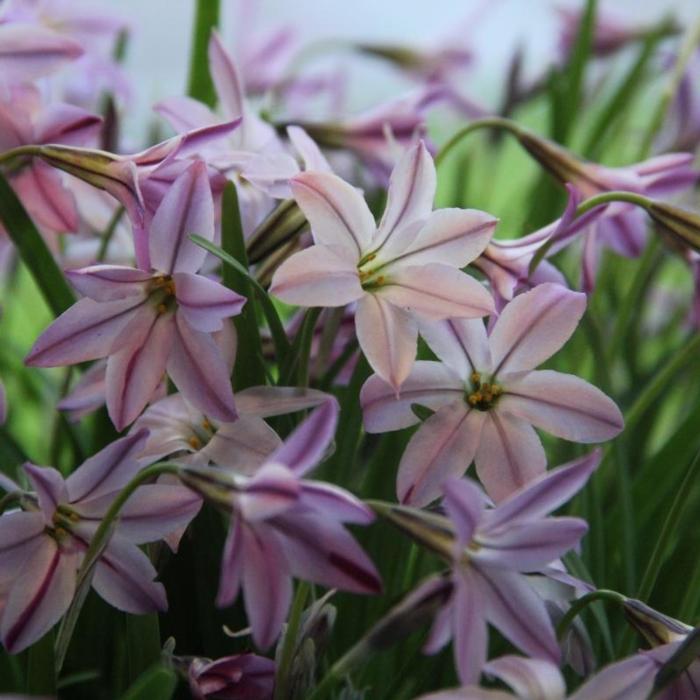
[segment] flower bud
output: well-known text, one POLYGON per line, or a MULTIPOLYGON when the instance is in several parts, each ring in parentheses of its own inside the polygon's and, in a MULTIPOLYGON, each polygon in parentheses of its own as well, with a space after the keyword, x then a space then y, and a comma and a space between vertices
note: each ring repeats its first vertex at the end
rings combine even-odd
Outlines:
POLYGON ((290 199, 282 201, 258 227, 253 233, 247 243, 247 251, 249 262, 253 264, 259 263, 275 251, 284 246, 295 239, 307 225, 306 219, 295 201, 290 199))
POLYGON ((646 208, 647 213, 657 226, 659 231, 673 247, 684 251, 688 247, 700 252, 700 214, 679 208, 675 206, 661 202, 652 201, 646 208))
POLYGON ((641 601, 634 599, 627 599, 623 604, 625 616, 631 625, 653 646, 658 646, 669 643, 683 640, 693 628, 675 619, 658 612, 641 601))

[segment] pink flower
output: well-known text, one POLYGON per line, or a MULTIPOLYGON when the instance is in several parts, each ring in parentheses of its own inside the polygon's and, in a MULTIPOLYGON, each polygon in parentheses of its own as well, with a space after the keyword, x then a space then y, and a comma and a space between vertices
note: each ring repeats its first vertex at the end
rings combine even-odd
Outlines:
MULTIPOLYGON (((36 492, 22 499, 25 510, 6 513, 0 517, 0 599, 5 598, 0 614, 0 634, 5 650, 15 654, 42 637, 66 611, 74 595, 78 569, 92 537, 103 516, 118 493, 141 468, 137 458, 145 443, 146 432, 142 431, 112 443, 85 462, 65 480, 56 469, 25 464, 24 469, 36 492)), ((185 527, 201 507, 201 500, 189 490, 178 485, 156 483, 140 487, 122 509, 116 529, 98 562, 91 584, 98 594, 117 609, 137 614, 167 609, 164 585, 154 582, 156 572, 148 558, 136 545, 158 540, 185 527)))
POLYGON ((421 334, 442 362, 418 361, 403 386, 400 396, 380 376, 369 377, 361 392, 365 428, 372 433, 404 428, 419 422, 410 405, 418 403, 435 411, 412 437, 401 460, 397 480, 398 497, 402 502, 424 506, 439 495, 442 482, 451 475, 461 475, 474 459, 478 476, 491 497, 498 502, 542 473, 546 467, 546 455, 533 425, 564 439, 587 443, 609 440, 621 431, 624 421, 615 403, 595 387, 574 375, 534 368, 557 351, 573 333, 585 309, 586 297, 554 284, 542 284, 519 296, 506 306, 488 336, 481 320, 451 320, 421 324, 421 334))
POLYGON ((270 700, 273 695, 276 665, 273 660, 249 653, 225 657, 212 661, 196 658, 191 661, 188 672, 190 688, 195 699, 202 700, 206 698, 226 700, 270 700))
POLYGON ((264 463, 252 477, 243 477, 215 468, 191 468, 185 473, 186 484, 232 512, 231 523, 223 554, 217 605, 224 606, 231 604, 243 588, 245 607, 253 638, 258 647, 266 649, 277 639, 291 603, 292 575, 321 585, 357 593, 379 593, 381 586, 379 576, 371 561, 345 529, 343 523, 369 524, 373 519, 372 511, 346 491, 332 485, 303 479, 303 475, 319 463, 334 435, 338 411, 337 401, 331 399, 317 408, 264 463))
POLYGON ((253 474, 282 443, 278 435, 263 419, 267 417, 282 415, 315 407, 333 399, 330 395, 314 389, 272 386, 258 386, 244 389, 236 393, 236 406, 238 417, 233 422, 221 422, 208 417, 192 406, 179 394, 170 395, 151 405, 135 423, 131 430, 148 429, 149 437, 142 456, 152 462, 167 456, 174 456, 184 463, 206 465, 210 463, 247 475, 253 474))
MULTIPOLYGON (((79 146, 83 145, 97 137, 103 119, 80 108, 67 104, 57 103, 44 107, 37 89, 26 88, 13 90, 10 97, 0 101, 0 152, 27 145, 37 145, 51 143, 79 146)), ((11 183, 30 214, 39 225, 54 232, 76 232, 80 223, 73 195, 64 184, 61 175, 42 161, 33 159, 11 176, 11 183)))
POLYGON ((407 152, 393 171, 384 216, 377 227, 367 204, 357 190, 331 173, 305 173, 292 178, 291 185, 297 202, 311 224, 315 245, 292 256, 277 269, 270 290, 284 301, 302 306, 342 306, 357 301, 356 328, 360 344, 374 370, 397 390, 408 375, 415 359, 417 335, 416 317, 442 319, 450 317, 473 318, 493 312, 493 300, 484 287, 460 270, 483 251, 496 224, 496 219, 481 211, 453 209, 432 210, 436 181, 434 163, 421 142, 407 152))
MULTIPOLYGON (((600 461, 600 454, 595 454, 557 468, 516 492, 494 508, 487 507, 488 499, 473 481, 451 477, 444 483, 444 504, 449 520, 433 515, 433 527, 453 534, 449 552, 443 552, 451 558, 453 590, 451 598, 436 616, 424 652, 436 653, 452 639, 454 655, 460 681, 465 684, 477 681, 487 659, 488 637, 487 623, 494 626, 517 647, 533 657, 558 665, 560 651, 545 603, 529 583, 525 573, 540 570, 575 546, 587 530, 586 522, 578 518, 548 516, 550 512, 562 505, 581 489, 600 461)), ((421 512, 411 511, 419 521, 421 512)))
POLYGON ((235 420, 236 414, 227 363, 211 335, 222 328, 224 319, 239 313, 245 299, 214 281, 196 274, 207 253, 188 239, 189 234, 195 232, 211 241, 214 235, 214 207, 205 164, 195 161, 176 181, 165 196, 153 219, 149 236, 150 270, 108 265, 97 265, 68 273, 75 287, 86 296, 53 322, 36 341, 25 362, 30 365, 46 367, 74 364, 107 356, 106 391, 109 416, 120 431, 138 416, 160 383, 166 371, 185 397, 207 414, 222 421, 235 420))

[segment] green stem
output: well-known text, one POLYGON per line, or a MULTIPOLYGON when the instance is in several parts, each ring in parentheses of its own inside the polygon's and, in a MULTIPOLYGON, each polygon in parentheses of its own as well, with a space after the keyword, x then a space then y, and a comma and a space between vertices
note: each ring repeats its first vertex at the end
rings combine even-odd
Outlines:
POLYGON ((639 308, 639 302, 653 270, 657 263, 660 246, 660 240, 654 236, 649 242, 638 262, 636 271, 629 289, 622 302, 612 334, 607 356, 611 360, 617 357, 621 347, 627 336, 631 322, 639 308))
POLYGON ((697 358, 697 354, 700 350, 700 334, 693 334, 684 347, 680 349, 645 388, 635 401, 625 418, 625 430, 629 434, 657 398, 668 386, 674 375, 686 365, 697 358))
POLYGON ((276 676, 274 700, 283 700, 289 697, 289 675, 291 668, 303 611, 311 587, 306 581, 299 581, 284 636, 283 644, 276 676))
POLYGON ((501 117, 488 117, 473 121, 455 133, 439 151, 435 158, 435 164, 436 168, 440 166, 451 151, 467 136, 473 132, 485 128, 503 129, 517 135, 522 131, 521 127, 514 121, 501 117))
MULTIPOLYGON (((615 202, 625 202, 634 204, 646 210, 651 204, 651 200, 641 195, 625 191, 611 191, 595 195, 583 202, 578 206, 574 215, 574 219, 578 218, 592 210, 600 206, 615 202)), ((556 241, 550 238, 537 250, 529 266, 529 275, 532 275, 540 263, 546 256, 549 250, 556 241)))
POLYGON ((211 32, 218 26, 220 13, 220 0, 197 0, 195 18, 193 25, 192 46, 190 57, 190 62, 188 86, 188 95, 193 98, 213 107, 216 101, 216 95, 213 83, 209 72, 208 53, 208 48, 211 32))
POLYGON ((306 313, 302 327, 300 330, 301 335, 298 353, 299 359, 297 386, 306 387, 309 385, 309 369, 311 349, 315 327, 317 323, 322 310, 321 308, 311 308, 306 313))
POLYGON ((81 565, 77 573, 76 592, 72 602, 61 623, 56 640, 55 653, 56 675, 60 673, 79 614, 88 592, 95 566, 108 543, 116 523, 117 517, 122 508, 134 492, 143 484, 154 479, 163 474, 176 474, 180 472, 181 466, 173 463, 160 463, 147 468, 138 473, 119 493, 106 512, 94 534, 86 551, 81 565))
POLYGON ((577 616, 590 604, 600 600, 607 600, 622 605, 626 600, 625 596, 615 591, 604 589, 600 589, 587 594, 576 600, 561 619, 556 627, 557 638, 561 641, 564 637, 569 627, 577 616))
POLYGON ((121 219, 125 212, 125 208, 123 206, 119 206, 115 211, 106 228, 101 237, 101 241, 97 256, 97 261, 101 263, 104 261, 110 244, 112 239, 121 219))
POLYGON ((677 533, 677 526, 689 497, 693 492, 693 486, 700 472, 700 452, 698 452, 689 466, 667 515, 641 581, 636 597, 643 601, 647 601, 651 594, 666 556, 670 540, 677 533))

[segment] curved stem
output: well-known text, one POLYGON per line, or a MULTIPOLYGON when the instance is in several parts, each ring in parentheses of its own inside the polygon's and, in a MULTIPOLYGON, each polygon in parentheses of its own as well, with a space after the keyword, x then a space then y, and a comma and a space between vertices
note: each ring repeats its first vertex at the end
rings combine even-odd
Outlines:
POLYGON ((483 128, 488 128, 503 129, 516 135, 522 132, 522 128, 514 121, 501 117, 487 117, 485 118, 476 120, 468 124, 453 135, 439 151, 434 159, 436 168, 440 166, 450 152, 467 136, 473 132, 483 128))
POLYGON ((283 700, 288 697, 289 677, 295 648, 302 615, 311 585, 304 581, 299 581, 285 633, 275 685, 274 700, 283 700))
POLYGON ((569 627, 577 616, 590 604, 600 600, 607 600, 622 605, 627 599, 625 596, 615 591, 604 589, 600 589, 587 594, 576 600, 559 622, 556 629, 557 639, 562 640, 569 627))
POLYGON ((121 490, 108 509, 95 532, 86 551, 81 565, 77 573, 76 592, 72 602, 61 623, 55 643, 55 653, 56 675, 60 673, 76 623, 89 589, 95 566, 108 543, 113 531, 117 517, 123 506, 135 491, 144 483, 164 474, 179 474, 181 465, 166 462, 154 465, 141 471, 121 490))
POLYGON ((11 149, 0 154, 0 163, 6 162, 22 156, 35 156, 39 154, 40 150, 40 146, 34 145, 24 145, 11 149))
MULTIPOLYGON (((598 207, 617 202, 624 202, 636 205, 646 210, 653 203, 649 199, 634 192, 621 191, 610 191, 595 195, 580 204, 577 208, 573 218, 576 219, 598 207)), ((549 250, 556 241, 550 237, 536 252, 530 264, 528 275, 532 275, 540 263, 546 256, 549 250)))

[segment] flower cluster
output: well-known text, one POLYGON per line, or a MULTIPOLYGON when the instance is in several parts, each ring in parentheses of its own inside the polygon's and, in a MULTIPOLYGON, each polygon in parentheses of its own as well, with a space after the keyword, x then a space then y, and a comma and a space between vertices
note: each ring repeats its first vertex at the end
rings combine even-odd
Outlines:
MULTIPOLYGON (((476 61, 473 49, 454 37, 419 48, 358 42, 347 45, 359 60, 384 60, 418 86, 359 115, 337 110, 347 76, 304 69, 291 27, 261 32, 251 17, 254 3, 242 2, 238 42, 229 45, 200 1, 189 94, 162 99, 153 111, 175 135, 130 154, 118 127, 132 90, 120 61, 130 23, 67 0, 7 0, 0 8, 0 283, 14 335, 0 349, 0 666, 23 674, 9 657, 29 649, 26 684, 0 678, 0 691, 28 688, 47 693, 109 673, 116 679, 108 697, 183 680, 195 698, 323 698, 344 682, 343 697, 365 697, 352 681, 376 683, 384 697, 612 700, 700 697, 698 631, 610 588, 650 597, 686 500, 698 504, 691 487, 697 458, 681 483, 678 469, 665 482, 656 462, 685 461, 696 448, 697 409, 671 385, 700 347, 684 318, 698 298, 657 322, 665 330, 649 342, 637 320, 651 303, 647 287, 667 260, 677 278, 689 265, 699 281, 700 217, 667 197, 692 194, 699 177, 690 152, 653 152, 655 130, 632 166, 597 164, 507 118, 518 105, 551 90, 554 137, 567 144, 581 90, 580 57, 605 60, 643 39, 639 76, 656 41, 676 29, 639 27, 566 9, 552 77, 523 87, 516 54, 499 114, 462 93, 460 77, 476 61), (481 127, 505 130, 569 194, 566 204, 540 183, 531 207, 512 240, 499 229, 500 203, 473 209, 471 151, 447 168, 462 139, 481 127), (377 653, 430 625, 413 673, 372 675, 377 653), (678 492, 640 583, 634 535, 635 521, 657 522, 673 492, 678 492), (650 647, 637 653, 598 606, 590 618, 578 614, 600 599, 619 605, 650 647), (106 604, 121 612, 103 615, 117 652, 83 648, 94 641, 86 618, 106 604), (425 118, 436 111, 469 120, 440 150, 425 118), (451 642, 459 689, 444 690, 455 677, 429 659, 451 642), (32 683, 35 663, 50 666, 46 688, 32 683), (649 219, 675 256, 662 258, 649 219), (584 454, 570 445, 613 442, 584 454), (610 663, 596 673, 595 654, 610 663), (103 600, 85 604, 90 588, 103 600), (37 288, 55 318, 48 321, 37 288), (17 332, 15 306, 25 315, 17 332)), ((698 613, 699 596, 674 586, 680 617, 698 613)), ((672 86, 690 90, 684 48, 672 73, 672 86)), ((610 104, 617 108, 635 86, 626 83, 610 104)), ((695 393, 697 372, 682 391, 695 393)), ((610 136, 599 120, 593 134, 610 136)))

